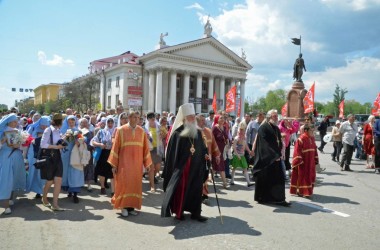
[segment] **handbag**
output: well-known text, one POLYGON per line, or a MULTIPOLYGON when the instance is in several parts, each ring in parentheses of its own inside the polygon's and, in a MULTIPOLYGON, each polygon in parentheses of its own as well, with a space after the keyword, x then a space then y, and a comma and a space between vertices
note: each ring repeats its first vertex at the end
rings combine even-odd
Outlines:
MULTIPOLYGON (((38 150, 37 157, 37 159, 34 165, 36 169, 41 169, 45 168, 52 163, 53 159, 53 152, 51 149, 41 148, 41 146, 38 150)), ((53 142, 52 133, 52 131, 50 131, 50 137, 51 143, 53 142)))

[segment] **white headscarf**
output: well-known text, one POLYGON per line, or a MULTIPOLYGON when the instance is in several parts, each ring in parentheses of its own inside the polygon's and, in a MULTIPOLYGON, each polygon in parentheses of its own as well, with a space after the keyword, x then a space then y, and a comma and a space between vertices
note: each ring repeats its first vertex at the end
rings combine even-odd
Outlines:
POLYGON ((195 111, 193 103, 186 103, 180 106, 174 122, 172 126, 170 134, 168 140, 169 142, 171 135, 172 137, 173 132, 177 129, 182 125, 183 125, 183 120, 189 115, 195 115, 195 111))

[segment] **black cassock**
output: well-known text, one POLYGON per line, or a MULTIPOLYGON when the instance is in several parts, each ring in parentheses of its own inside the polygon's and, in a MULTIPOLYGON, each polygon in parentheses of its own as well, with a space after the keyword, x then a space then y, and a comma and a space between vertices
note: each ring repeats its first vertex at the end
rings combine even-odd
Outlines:
POLYGON ((261 203, 276 202, 281 202, 285 201, 285 182, 284 173, 281 166, 281 162, 276 160, 280 158, 282 145, 281 138, 281 133, 278 127, 267 122, 264 122, 259 128, 256 141, 255 155, 253 172, 255 179, 255 193, 254 200, 261 203))
POLYGON ((181 214, 185 211, 189 212, 196 216, 201 214, 202 192, 203 184, 207 178, 208 174, 205 157, 207 150, 201 132, 199 131, 196 139, 192 139, 188 137, 181 137, 180 134, 185 127, 182 125, 172 134, 168 143, 166 154, 166 158, 163 173, 164 182, 163 183, 163 188, 166 193, 163 202, 161 210, 161 217, 170 217, 172 213, 177 213, 179 210, 181 214), (194 145, 195 151, 193 155, 191 154, 190 150, 192 142, 194 145))

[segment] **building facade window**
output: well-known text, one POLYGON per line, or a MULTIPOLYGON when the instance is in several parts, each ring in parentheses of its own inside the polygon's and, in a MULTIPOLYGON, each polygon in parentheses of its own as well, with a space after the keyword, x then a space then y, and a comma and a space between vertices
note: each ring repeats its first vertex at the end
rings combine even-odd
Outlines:
POLYGON ((107 88, 110 89, 111 89, 112 79, 108 79, 108 84, 107 88))
MULTIPOLYGON (((120 77, 118 77, 120 76, 116 77, 116 87, 119 87, 120 77)), ((118 99, 117 98, 117 100, 118 100, 118 99)))
POLYGON ((111 108, 111 96, 108 96, 107 105, 108 108, 111 108))
POLYGON ((119 99, 119 95, 117 95, 116 94, 115 99, 116 106, 119 105, 120 101, 119 99))

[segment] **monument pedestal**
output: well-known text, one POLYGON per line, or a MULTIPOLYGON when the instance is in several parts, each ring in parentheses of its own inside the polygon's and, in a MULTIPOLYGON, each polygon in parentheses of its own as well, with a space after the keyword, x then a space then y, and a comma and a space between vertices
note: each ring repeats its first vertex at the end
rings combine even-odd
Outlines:
POLYGON ((305 88, 304 84, 301 79, 301 81, 295 81, 292 86, 292 89, 288 92, 287 99, 288 106, 287 113, 287 117, 302 119, 305 117, 304 111, 303 100, 307 92, 305 88))

